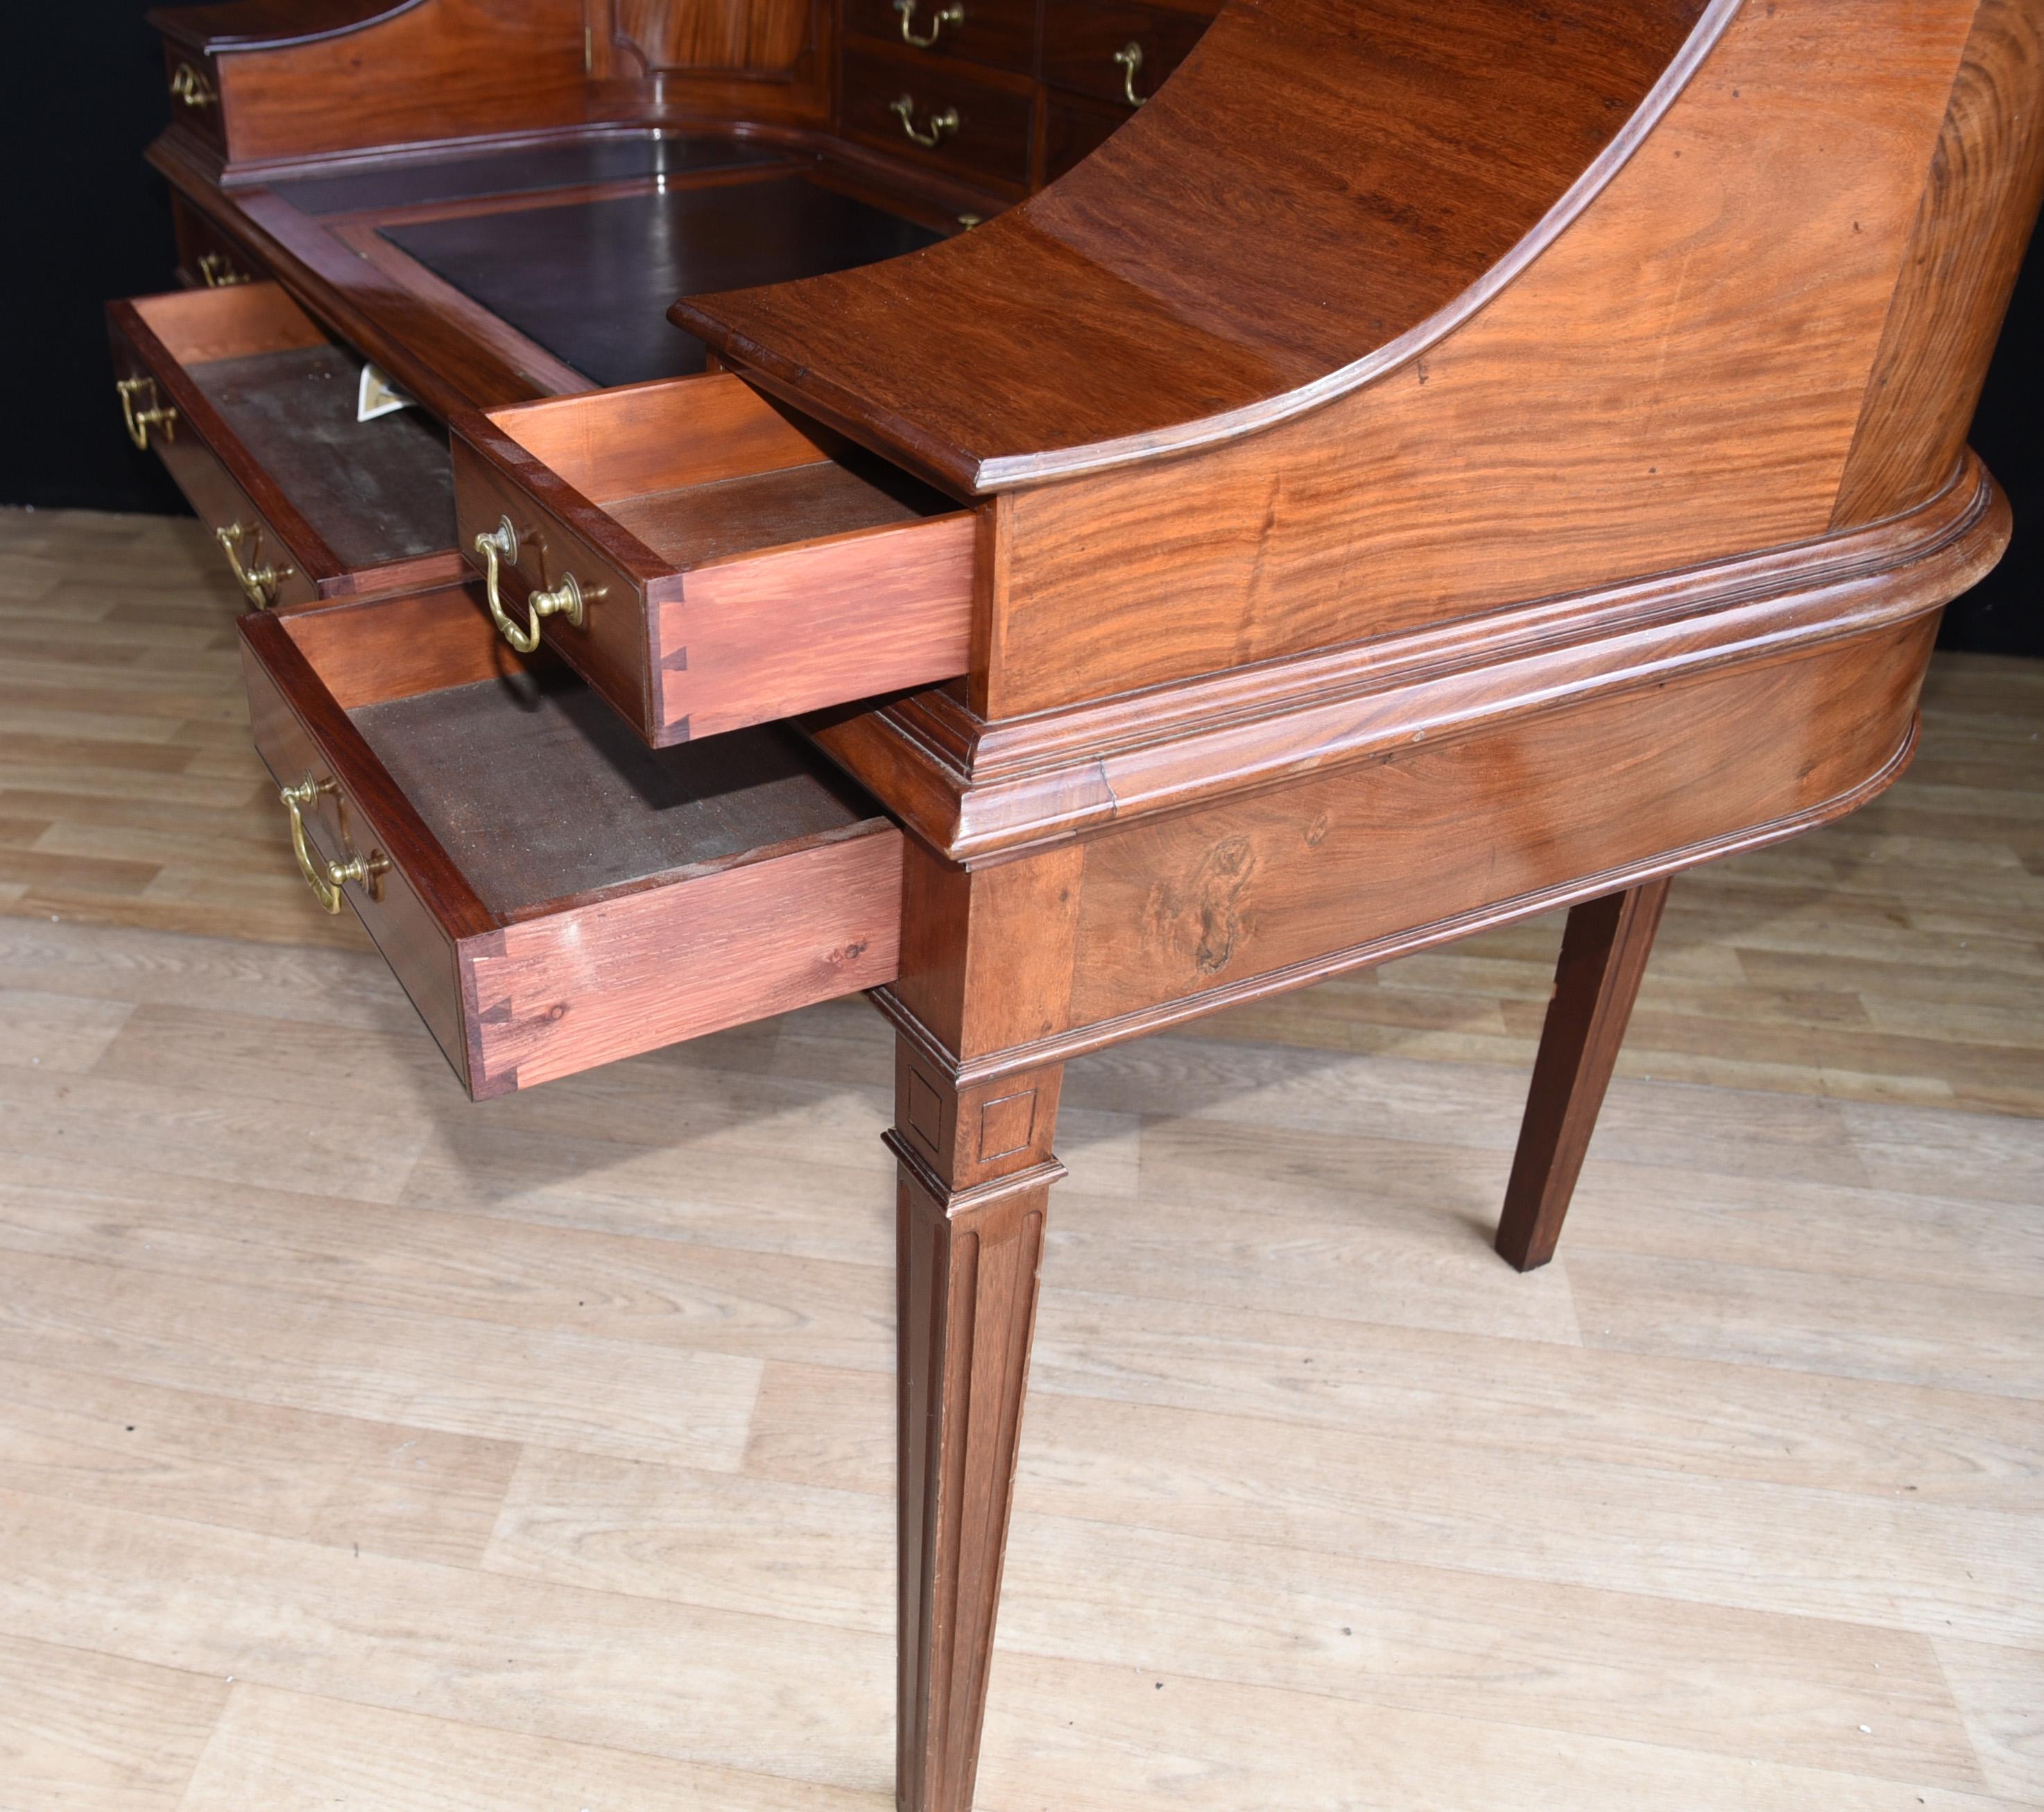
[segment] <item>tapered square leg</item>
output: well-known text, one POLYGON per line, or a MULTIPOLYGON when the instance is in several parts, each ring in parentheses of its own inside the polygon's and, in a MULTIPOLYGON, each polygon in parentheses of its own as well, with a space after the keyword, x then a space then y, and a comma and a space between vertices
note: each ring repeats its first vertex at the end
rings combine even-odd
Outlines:
POLYGON ((1669 882, 1664 878, 1578 905, 1570 912, 1496 1240, 1498 1252, 1522 1272, 1551 1260, 1643 975, 1666 900, 1669 882))
POLYGON ((1055 1068, 961 1090, 925 1050, 904 1038, 897 1071, 897 1120, 889 1141, 898 1160, 900 1598, 897 1799, 903 1812, 965 1812, 970 1806, 986 1700, 1051 1183, 1065 1173, 1050 1153, 1061 1071, 1055 1068))

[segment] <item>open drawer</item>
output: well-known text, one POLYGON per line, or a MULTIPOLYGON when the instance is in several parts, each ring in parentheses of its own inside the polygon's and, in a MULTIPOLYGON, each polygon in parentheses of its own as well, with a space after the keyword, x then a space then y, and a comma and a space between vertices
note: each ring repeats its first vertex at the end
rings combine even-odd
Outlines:
POLYGON ((712 373, 459 415, 451 420, 459 545, 486 575, 486 594, 501 633, 519 648, 544 639, 656 748, 952 677, 967 669, 975 538, 974 514, 891 466, 779 410, 733 375, 712 373))
POLYGON ((457 579, 466 571, 455 551, 451 479, 445 440, 436 422, 411 407, 364 422, 357 420, 361 359, 328 337, 275 283, 249 283, 110 303, 108 311, 119 407, 136 446, 155 448, 198 514, 215 530, 225 557, 252 604, 261 606, 415 588, 457 579))
POLYGON ((321 906, 352 906, 474 1097, 492 1096, 749 1020, 888 982, 897 973, 903 834, 859 789, 778 725, 686 748, 652 752, 557 661, 517 660, 458 586, 406 598, 243 617, 244 663, 255 741, 281 791, 277 823, 321 906))

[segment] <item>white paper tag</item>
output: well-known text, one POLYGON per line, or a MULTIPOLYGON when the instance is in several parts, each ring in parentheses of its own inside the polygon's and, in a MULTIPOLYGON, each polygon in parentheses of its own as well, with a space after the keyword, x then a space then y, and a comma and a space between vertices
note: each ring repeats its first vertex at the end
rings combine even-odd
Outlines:
POLYGON ((361 371, 358 391, 358 422, 365 422, 413 405, 414 400, 397 388, 375 364, 365 364, 361 371))

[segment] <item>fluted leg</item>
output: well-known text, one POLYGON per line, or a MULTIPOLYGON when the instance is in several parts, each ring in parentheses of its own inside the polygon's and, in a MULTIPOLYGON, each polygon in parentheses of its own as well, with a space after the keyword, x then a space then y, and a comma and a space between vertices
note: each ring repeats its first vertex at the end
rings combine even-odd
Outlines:
POLYGON ((1061 1073, 1055 1067, 995 1083, 958 1088, 939 1063, 905 1037, 897 1067, 897 1123, 889 1140, 899 1162, 900 1636, 898 1799, 904 1812, 966 1812, 970 1805, 985 1707, 1050 1185, 1064 1173, 1050 1152, 1061 1073))
POLYGON ((1578 905, 1570 912, 1496 1241, 1496 1251, 1522 1272, 1551 1260, 1640 984, 1666 900, 1669 882, 1664 878, 1578 905))

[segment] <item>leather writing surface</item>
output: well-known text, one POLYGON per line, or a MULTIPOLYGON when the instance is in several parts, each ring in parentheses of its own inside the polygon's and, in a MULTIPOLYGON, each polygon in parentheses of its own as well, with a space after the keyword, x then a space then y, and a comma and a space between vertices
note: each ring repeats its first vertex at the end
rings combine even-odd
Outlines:
POLYGON ((305 214, 320 216, 501 196, 772 163, 778 152, 728 139, 638 133, 417 163, 280 183, 277 191, 305 214))
POLYGON ((664 311, 678 296, 779 282, 875 262, 936 243, 937 233, 794 175, 412 224, 381 229, 390 242, 593 381, 606 387, 699 371, 706 364, 703 343, 669 325, 664 311))

